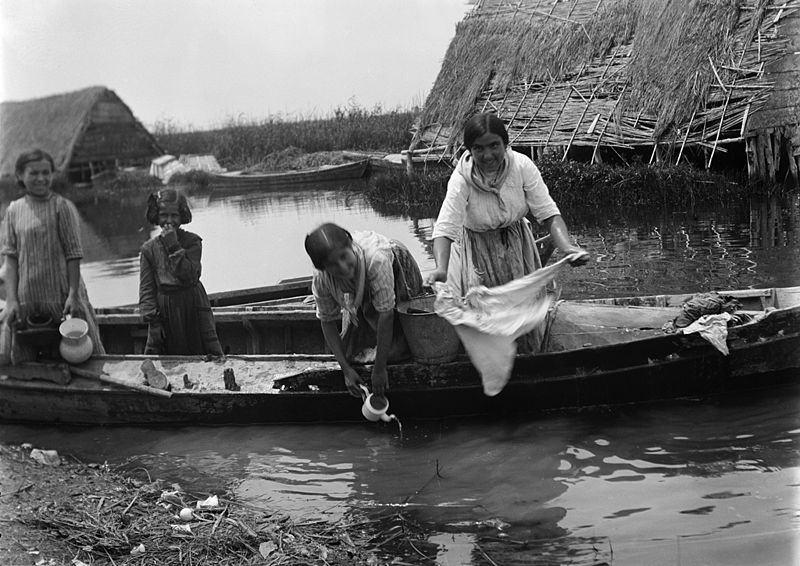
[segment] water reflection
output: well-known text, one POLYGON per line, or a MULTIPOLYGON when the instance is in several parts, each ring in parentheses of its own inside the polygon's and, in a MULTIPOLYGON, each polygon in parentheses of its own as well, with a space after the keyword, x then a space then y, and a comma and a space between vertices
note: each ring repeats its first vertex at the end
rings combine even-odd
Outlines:
POLYGON ((603 560, 615 564, 791 564, 800 522, 800 415, 797 411, 800 386, 782 391, 740 398, 560 414, 522 420, 471 420, 406 423, 403 441, 386 425, 232 427, 149 429, 123 427, 95 429, 7 426, 0 430, 0 442, 29 442, 86 460, 124 464, 130 472, 174 481, 197 496, 232 490, 241 500, 302 520, 339 518, 352 507, 377 516, 400 512, 433 530, 443 560, 470 555, 473 564, 485 564, 484 552, 498 564, 539 564, 534 560, 549 555, 555 563, 591 564, 603 560))

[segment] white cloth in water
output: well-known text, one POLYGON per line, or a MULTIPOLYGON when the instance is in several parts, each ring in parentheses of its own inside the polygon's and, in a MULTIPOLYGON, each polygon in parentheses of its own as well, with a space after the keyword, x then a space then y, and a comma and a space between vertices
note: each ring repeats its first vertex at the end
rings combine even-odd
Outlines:
POLYGON ((702 316, 681 330, 683 334, 697 333, 709 342, 723 354, 728 356, 729 350, 727 346, 728 322, 733 316, 727 312, 707 315, 702 316))
POLYGON ((503 389, 510 378, 516 352, 516 338, 529 332, 544 321, 551 303, 545 288, 563 268, 583 254, 570 254, 553 265, 538 270, 500 286, 489 288, 480 285, 469 290, 464 298, 454 296, 450 287, 440 283, 436 284, 435 312, 453 325, 473 364, 481 375, 485 394, 490 397, 496 395, 503 389))

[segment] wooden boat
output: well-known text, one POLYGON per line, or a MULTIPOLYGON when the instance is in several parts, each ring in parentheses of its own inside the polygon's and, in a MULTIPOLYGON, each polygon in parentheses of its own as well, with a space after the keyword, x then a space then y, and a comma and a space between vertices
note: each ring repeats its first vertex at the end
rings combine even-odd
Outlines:
MULTIPOLYGON (((436 366, 410 362, 389 366, 390 409, 401 421, 484 414, 505 415, 522 412, 652 401, 747 391, 797 384, 800 373, 800 287, 727 291, 740 302, 747 322, 729 328, 727 357, 698 334, 665 333, 661 328, 691 295, 672 295, 562 302, 559 311, 572 314, 560 321, 557 317, 550 327, 551 338, 545 353, 517 356, 511 380, 497 397, 485 397, 479 377, 466 355, 436 366)), ((171 393, 145 387, 141 366, 146 357, 131 355, 97 357, 77 367, 31 364, 5 367, 0 378, 0 421, 99 424, 222 424, 361 421, 360 401, 346 394, 340 369, 329 355, 235 355, 216 361, 179 357, 150 358, 171 383, 171 393)), ((274 322, 293 317, 292 310, 270 305, 274 322)), ((365 377, 369 375, 369 366, 358 367, 365 377)))
POLYGON ((310 184, 359 179, 366 174, 369 162, 369 158, 336 165, 327 165, 307 170, 267 173, 250 173, 242 171, 211 173, 211 185, 215 188, 278 188, 289 187, 302 184, 310 184))
MULTIPOLYGON (((282 280, 274 285, 263 286, 210 293, 208 295, 212 307, 219 307, 235 305, 254 305, 271 301, 302 298, 311 294, 312 276, 303 276, 282 280)), ((116 307, 109 307, 97 309, 97 313, 113 314, 135 314, 138 305, 130 304, 116 307)))

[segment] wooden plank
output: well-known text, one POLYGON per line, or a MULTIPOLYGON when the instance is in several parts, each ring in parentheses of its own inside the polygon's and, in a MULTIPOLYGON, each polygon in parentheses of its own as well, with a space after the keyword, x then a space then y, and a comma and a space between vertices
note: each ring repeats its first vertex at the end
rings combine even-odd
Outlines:
POLYGON ((774 184, 776 180, 776 172, 773 159, 773 153, 771 139, 772 141, 771 133, 763 133, 763 143, 762 148, 766 165, 766 170, 768 178, 774 184))
POLYGON ((172 392, 159 389, 140 384, 130 382, 123 378, 112 376, 102 373, 74 366, 70 366, 69 371, 75 375, 82 377, 98 380, 107 383, 121 386, 126 388, 156 396, 168 398, 172 397, 172 392))
POLYGON ((20 363, 22 364, 11 365, 0 368, 0 375, 4 375, 13 378, 23 380, 32 380, 36 379, 48 381, 62 385, 69 384, 71 377, 67 364, 50 364, 28 363, 20 363))

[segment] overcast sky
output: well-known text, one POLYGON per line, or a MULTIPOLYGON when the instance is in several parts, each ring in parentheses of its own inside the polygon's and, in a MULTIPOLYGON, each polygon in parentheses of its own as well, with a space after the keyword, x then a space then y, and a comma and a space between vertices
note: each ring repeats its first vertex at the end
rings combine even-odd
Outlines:
POLYGON ((148 127, 161 120, 198 128, 219 125, 230 118, 259 119, 272 115, 303 117, 328 115, 332 109, 353 102, 370 109, 379 104, 388 109, 422 104, 433 83, 457 24, 471 7, 461 0, 0 0, 2 47, 0 54, 0 101, 40 97, 96 85, 111 87, 148 127))

